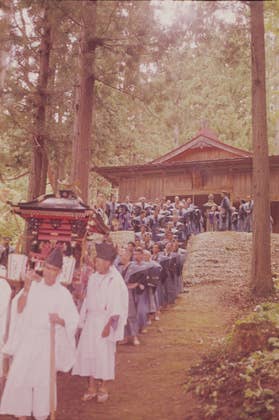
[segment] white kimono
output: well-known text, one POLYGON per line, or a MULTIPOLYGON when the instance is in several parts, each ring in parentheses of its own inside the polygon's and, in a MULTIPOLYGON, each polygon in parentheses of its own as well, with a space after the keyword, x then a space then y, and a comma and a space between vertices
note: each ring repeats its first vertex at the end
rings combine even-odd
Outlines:
POLYGON ((114 379, 115 375, 115 358, 116 342, 123 339, 124 333, 124 328, 127 321, 128 309, 128 291, 125 283, 121 275, 114 266, 111 266, 108 273, 104 275, 97 273, 92 274, 89 280, 88 285, 87 294, 82 306, 80 317, 80 327, 83 328, 78 346, 77 357, 72 373, 82 376, 91 376, 97 379, 108 380, 114 379), (111 327, 109 337, 102 338, 102 332, 111 316, 119 316, 117 326, 111 327))
MULTIPOLYGON (((11 293, 11 289, 8 283, 5 279, 0 279, 0 379, 3 375, 3 356, 1 350, 4 344, 7 322, 8 310, 10 301, 11 293)), ((1 270, 1 274, 5 275, 6 274, 2 271, 1 270)))
POLYGON ((3 352, 13 355, 13 360, 4 391, 0 407, 0 414, 10 414, 16 416, 28 416, 41 417, 48 416, 50 409, 49 401, 50 381, 50 330, 49 313, 57 313, 65 322, 65 328, 57 324, 55 330, 56 352, 55 356, 56 362, 56 370, 69 371, 73 365, 75 353, 75 333, 78 323, 78 313, 70 293, 65 287, 56 282, 53 286, 47 286, 43 280, 39 283, 33 282, 29 292, 26 305, 23 312, 18 315, 18 319, 13 321, 12 337, 8 340, 7 345, 3 347, 3 352))

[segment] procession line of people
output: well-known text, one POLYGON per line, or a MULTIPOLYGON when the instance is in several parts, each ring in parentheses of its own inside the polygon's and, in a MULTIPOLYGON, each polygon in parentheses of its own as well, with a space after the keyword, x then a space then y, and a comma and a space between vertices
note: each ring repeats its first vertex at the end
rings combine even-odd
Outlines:
POLYGON ((109 397, 105 382, 114 378, 116 341, 123 339, 124 327, 126 323, 128 308, 128 293, 127 288, 121 276, 113 265, 115 250, 113 246, 106 243, 96 245, 96 271, 90 278, 86 297, 80 315, 71 294, 57 279, 61 270, 63 256, 60 247, 54 249, 45 261, 42 278, 32 271, 27 272, 24 287, 13 299, 11 307, 11 315, 8 340, 1 347, 1 353, 11 358, 11 363, 1 399, 0 408, 0 415, 12 415, 22 420, 32 415, 36 420, 43 420, 47 419, 51 411, 56 409, 57 400, 55 383, 51 383, 51 377, 50 355, 54 351, 55 359, 55 371, 68 371, 73 368, 72 373, 90 377, 90 393, 95 383, 96 397, 99 402, 105 401, 109 397), (55 347, 51 349, 51 326, 55 327, 55 347), (83 327, 80 338, 76 351, 76 336, 78 327, 83 327), (51 406, 51 388, 55 395, 53 406, 51 406))
MULTIPOLYGON (((76 293, 75 282, 68 289, 59 282, 63 262, 63 247, 58 242, 53 251, 48 243, 41 247, 44 252, 44 265, 42 277, 30 269, 26 274, 24 287, 13 299, 9 309, 11 290, 3 275, 0 281, 1 292, 0 333, 0 384, 3 390, 0 406, 0 414, 13 415, 23 420, 32 415, 38 420, 44 420, 57 407, 56 384, 51 382, 50 355, 54 352, 56 363, 55 370, 64 372, 72 370, 72 374, 87 377, 89 384, 82 397, 83 402, 95 399, 101 403, 109 398, 108 381, 115 379, 115 355, 118 342, 127 342, 136 346, 140 345, 140 334, 147 333, 147 325, 160 319, 160 312, 175 303, 177 296, 184 291, 182 273, 187 253, 186 248, 189 237, 204 230, 204 216, 206 220, 206 230, 234 230, 233 212, 228 196, 224 193, 220 204, 216 211, 213 195, 209 197, 204 212, 191 203, 191 199, 181 200, 178 196, 173 200, 156 200, 153 204, 147 203, 144 196, 134 205, 128 201, 119 205, 114 200, 105 208, 99 204, 95 209, 103 217, 107 216, 112 230, 133 230, 136 237, 127 246, 115 249, 108 234, 103 242, 95 245, 96 253, 94 269, 85 259, 81 263, 81 253, 77 245, 73 250, 70 246, 65 247, 64 252, 74 253, 79 280, 78 285, 82 285, 82 293, 76 293), (7 381, 3 370, 3 355, 11 360, 7 381), (55 350, 51 346, 51 333, 55 329, 55 350), (8 336, 7 334, 7 315, 10 311, 8 336), (55 395, 54 401, 50 398, 52 389, 55 395)), ((1 253, 5 262, 11 249, 6 246, 1 253)), ((252 219, 253 206, 250 202, 250 213, 252 219)))

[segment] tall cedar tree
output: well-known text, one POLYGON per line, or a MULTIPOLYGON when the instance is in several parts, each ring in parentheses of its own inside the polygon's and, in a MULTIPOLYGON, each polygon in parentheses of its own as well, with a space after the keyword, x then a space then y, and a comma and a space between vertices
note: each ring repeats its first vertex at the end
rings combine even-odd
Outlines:
POLYGON ((29 198, 32 199, 45 193, 46 189, 46 185, 48 165, 48 160, 46 148, 46 118, 47 96, 47 89, 50 70, 49 66, 51 45, 51 28, 49 2, 46 0, 44 3, 44 12, 42 20, 40 49, 39 70, 35 115, 34 130, 32 149, 32 160, 31 171, 29 181, 29 198))
POLYGON ((257 1, 255 2, 250 2, 251 16, 251 47, 252 69, 252 127, 253 149, 253 181, 254 215, 253 238, 251 283, 253 294, 260 296, 264 296, 270 294, 273 288, 271 269, 271 252, 270 247, 271 243, 270 226, 270 208, 269 185, 269 165, 267 135, 266 100, 265 73, 265 54, 264 31, 263 1, 257 1))
POLYGON ((2 13, 0 27, 0 97, 2 97, 8 65, 8 61, 11 45, 9 38, 10 26, 10 6, 7 1, 3 1, 2 8, 2 13))
POLYGON ((82 199, 88 203, 89 185, 89 174, 91 159, 91 146, 90 142, 91 134, 93 106, 94 81, 94 72, 95 50, 97 46, 96 37, 96 15, 97 1, 85 1, 82 2, 82 24, 79 51, 79 80, 76 89, 75 108, 74 135, 72 147, 72 169, 71 178, 72 182, 77 188, 82 199))

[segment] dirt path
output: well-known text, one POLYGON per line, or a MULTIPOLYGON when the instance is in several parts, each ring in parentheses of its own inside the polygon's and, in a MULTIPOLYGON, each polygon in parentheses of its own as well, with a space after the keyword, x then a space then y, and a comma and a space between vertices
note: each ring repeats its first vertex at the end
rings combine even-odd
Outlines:
POLYGON ((93 401, 85 403, 79 401, 86 386, 86 381, 81 378, 64 375, 59 376, 58 398, 59 404, 57 415, 57 420, 88 420, 92 419, 105 420, 138 420, 142 419, 179 420, 189 418, 194 404, 185 393, 183 388, 183 384, 187 378, 187 370, 199 361, 201 356, 209 351, 225 335, 227 327, 234 316, 232 311, 220 305, 220 298, 224 291, 224 284, 217 283, 211 284, 196 285, 190 288, 188 293, 180 295, 174 307, 162 314, 160 322, 154 322, 149 328, 148 334, 141 336, 141 345, 137 347, 126 345, 118 346, 116 380, 110 387, 110 399, 104 406, 93 401))

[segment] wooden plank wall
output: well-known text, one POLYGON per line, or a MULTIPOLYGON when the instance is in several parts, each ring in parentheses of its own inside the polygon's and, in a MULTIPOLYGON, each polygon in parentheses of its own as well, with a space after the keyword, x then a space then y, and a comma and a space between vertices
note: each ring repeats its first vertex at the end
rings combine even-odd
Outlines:
POLYGON ((279 168, 273 168, 271 169, 270 182, 270 189, 271 201, 279 201, 279 168))
MULTIPOLYGON (((236 172, 235 170, 231 171, 215 172, 214 169, 208 170, 201 170, 197 169, 192 172, 188 171, 176 173, 169 173, 165 172, 148 174, 138 174, 138 176, 124 177, 119 181, 119 198, 122 202, 129 194, 131 201, 137 201, 139 197, 144 196, 149 200, 153 200, 156 198, 161 198, 165 196, 219 193, 224 190, 229 192, 233 199, 241 198, 246 199, 248 195, 251 195, 252 185, 251 173, 247 170, 236 172)), ((271 201, 279 201, 279 169, 271 169, 270 186, 271 194, 271 201)))

